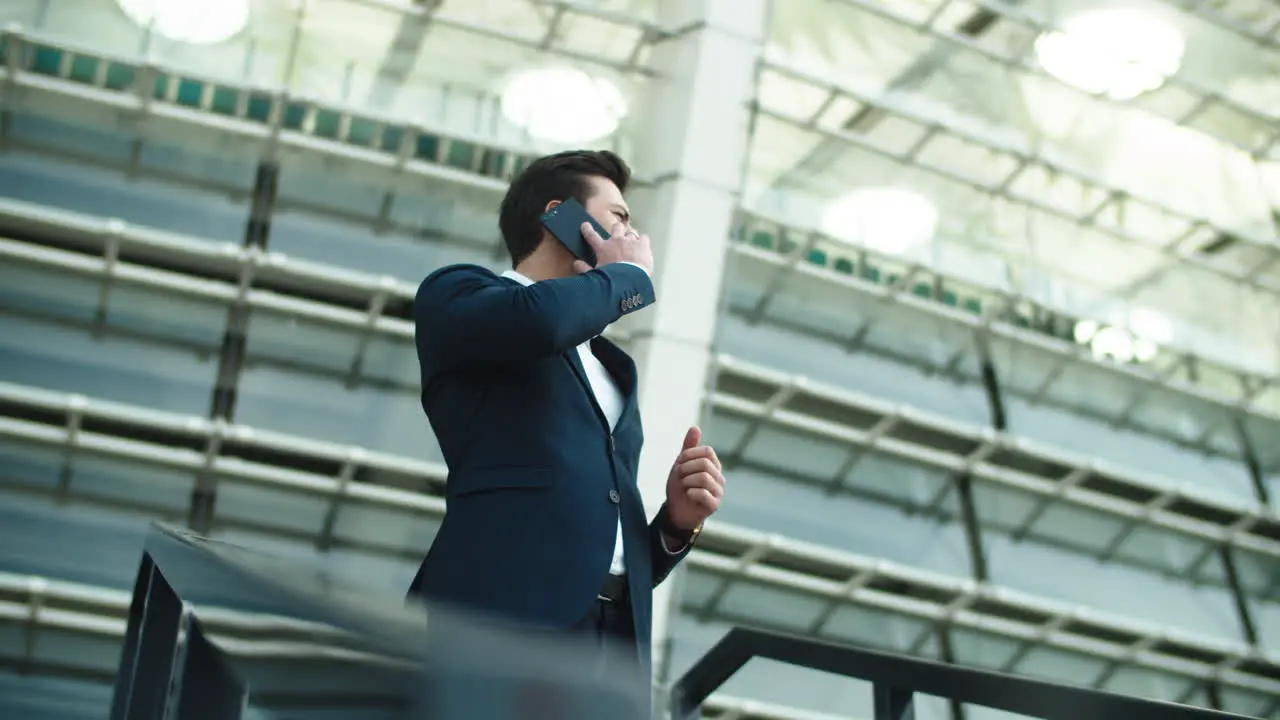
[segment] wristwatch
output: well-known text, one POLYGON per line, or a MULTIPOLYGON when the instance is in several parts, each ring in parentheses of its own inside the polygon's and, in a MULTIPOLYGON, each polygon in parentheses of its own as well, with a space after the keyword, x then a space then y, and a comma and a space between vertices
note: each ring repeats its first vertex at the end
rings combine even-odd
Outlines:
POLYGON ((675 526, 670 517, 666 505, 664 504, 658 516, 659 528, 663 534, 686 545, 692 545, 701 532, 704 524, 700 522, 696 527, 691 530, 687 530, 681 529, 675 526))

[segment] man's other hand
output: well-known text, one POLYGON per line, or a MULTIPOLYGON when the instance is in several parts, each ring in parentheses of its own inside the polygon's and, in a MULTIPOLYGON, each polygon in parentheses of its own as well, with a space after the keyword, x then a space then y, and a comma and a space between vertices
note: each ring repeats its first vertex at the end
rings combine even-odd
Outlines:
MULTIPOLYGON (((625 262, 637 265, 652 273, 654 265, 650 239, 647 235, 642 234, 622 223, 616 223, 610 231, 611 237, 607 240, 601 237, 589 223, 583 223, 581 231, 586 241, 593 249, 597 258, 597 268, 611 263, 625 262)), ((581 274, 590 271, 593 267, 581 260, 576 260, 573 267, 575 271, 581 274)))
POLYGON ((667 498, 667 513, 673 525, 682 530, 691 531, 717 510, 724 493, 725 479, 722 473, 722 465, 713 448, 701 444, 702 434, 699 427, 695 426, 688 430, 682 448, 673 465, 669 475, 666 492, 667 498))

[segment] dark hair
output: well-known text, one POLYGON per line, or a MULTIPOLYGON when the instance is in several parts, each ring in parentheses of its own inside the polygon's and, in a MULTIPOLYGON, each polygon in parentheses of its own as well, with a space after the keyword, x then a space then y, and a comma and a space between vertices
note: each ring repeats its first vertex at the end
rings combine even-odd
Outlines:
POLYGON ((594 192, 589 178, 601 177, 613 182, 624 193, 632 173, 625 162, 613 152, 577 150, 557 153, 536 159, 513 179, 500 206, 499 227, 514 267, 534 252, 540 244, 544 228, 539 221, 550 201, 573 198, 585 204, 594 192))

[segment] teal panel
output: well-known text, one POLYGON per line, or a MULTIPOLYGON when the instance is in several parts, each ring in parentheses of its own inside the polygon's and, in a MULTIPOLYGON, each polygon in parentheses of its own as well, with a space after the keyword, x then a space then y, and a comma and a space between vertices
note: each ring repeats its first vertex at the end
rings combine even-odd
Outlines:
POLYGON ((200 107, 206 85, 202 82, 190 79, 181 79, 178 83, 178 88, 176 96, 176 102, 180 105, 196 108, 200 107))
POLYGON ((419 134, 417 141, 417 148, 414 156, 418 159, 430 162, 436 162, 439 150, 440 139, 436 136, 424 132, 419 134))
POLYGON ((273 103, 273 97, 264 93, 252 93, 249 98, 246 111, 246 118, 265 124, 269 122, 273 103))
POLYGON ((387 152, 394 153, 398 152, 405 134, 405 129, 401 126, 388 125, 384 128, 381 140, 380 148, 387 152))
POLYGON ((216 113, 233 117, 237 115, 237 108, 239 96, 239 92, 231 88, 215 85, 211 102, 211 110, 216 113))
POLYGON ((312 132, 315 136, 331 140, 335 140, 339 139, 341 124, 341 115, 337 112, 330 110, 317 108, 315 114, 315 119, 312 132))
POLYGON ((371 147, 374 145, 375 135, 378 127, 378 123, 367 118, 357 117, 351 117, 348 132, 347 141, 352 144, 364 147, 371 147))
POLYGON ((37 45, 35 47, 30 68, 34 72, 57 77, 64 53, 61 49, 37 45))
POLYGON ((282 127, 289 130, 299 131, 303 129, 308 109, 308 104, 301 102, 289 102, 285 107, 282 127))
POLYGON ((105 82, 105 87, 112 90, 123 91, 130 89, 133 85, 136 77, 136 68, 129 64, 110 62, 106 75, 105 82))
POLYGON ((94 84, 98 69, 103 61, 94 57, 82 55, 76 55, 73 58, 69 75, 70 80, 88 85, 94 84))
POLYGON ((481 172, 485 175, 497 178, 504 178, 508 154, 504 152, 495 150, 484 149, 482 152, 482 168, 481 172))
POLYGON ((156 74, 153 84, 153 97, 157 99, 165 99, 169 85, 170 77, 164 73, 161 72, 156 74))
POLYGON ((449 166, 465 170, 472 170, 475 165, 477 146, 473 144, 455 140, 449 142, 444 163, 449 166))

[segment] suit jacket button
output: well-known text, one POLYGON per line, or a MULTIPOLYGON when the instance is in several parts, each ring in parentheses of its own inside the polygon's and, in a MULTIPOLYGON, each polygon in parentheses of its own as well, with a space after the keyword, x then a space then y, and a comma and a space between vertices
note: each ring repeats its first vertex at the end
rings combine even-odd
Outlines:
POLYGON ((614 504, 620 504, 620 496, 617 490, 611 489, 609 492, 609 497, 610 501, 614 504))

